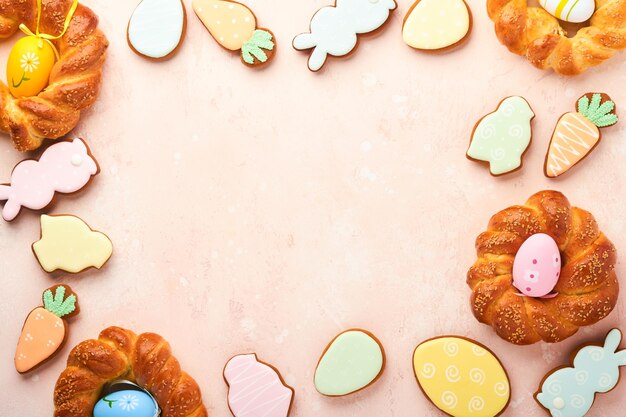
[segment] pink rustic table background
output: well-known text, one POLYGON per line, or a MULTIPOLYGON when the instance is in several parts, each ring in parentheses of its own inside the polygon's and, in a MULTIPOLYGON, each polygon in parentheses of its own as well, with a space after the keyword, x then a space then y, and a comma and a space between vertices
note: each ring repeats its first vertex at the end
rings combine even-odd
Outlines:
MULTIPOLYGON (((307 29, 311 15, 329 1, 248 0, 263 26, 273 30, 280 46, 274 63, 262 71, 252 71, 216 44, 193 13, 187 0, 188 32, 179 54, 165 63, 151 63, 135 55, 127 45, 125 30, 136 1, 84 0, 100 17, 101 26, 111 41, 101 97, 73 133, 87 139, 103 170, 84 194, 60 199, 50 212, 75 214, 111 237, 115 255, 104 269, 73 276, 44 274, 29 247, 39 236, 39 215, 24 211, 13 224, 0 224, 0 267, 3 289, 0 340, 0 403, 2 416, 51 416, 53 387, 72 346, 111 325, 159 333, 169 340, 182 365, 199 382, 210 416, 229 417, 222 367, 236 353, 256 352, 261 359, 276 366, 296 391, 293 416, 441 416, 417 388, 411 365, 412 351, 420 341, 440 334, 457 334, 471 337, 491 347, 510 372, 513 396, 505 417, 537 417, 546 415, 531 397, 547 370, 566 362, 571 350, 580 343, 602 338, 611 327, 624 325, 624 296, 610 317, 560 344, 517 347, 503 341, 472 317, 464 274, 475 258, 474 241, 493 213, 547 187, 562 191, 576 204, 593 212, 605 234, 626 254, 624 203, 626 176, 626 122, 605 132, 603 144, 582 164, 561 180, 547 180, 541 172, 549 136, 560 113, 571 110, 578 96, 589 91, 607 91, 623 110, 626 106, 626 53, 578 78, 564 78, 534 68, 499 45, 481 0, 469 0, 474 13, 474 31, 466 47, 445 55, 429 55, 412 50, 401 41, 401 23, 412 1, 402 0, 384 33, 366 40, 349 60, 331 60, 320 75, 307 71, 305 55, 290 48, 293 36, 307 29), (502 178, 491 178, 484 167, 464 159, 470 133, 476 120, 493 109, 503 97, 514 94, 526 97, 536 112, 533 143, 521 172, 502 178), (366 390, 347 398, 324 398, 315 391, 311 379, 320 353, 336 333, 351 327, 364 327, 377 335, 387 350, 387 368, 380 381, 366 390), (79 295, 82 313, 72 321, 68 343, 53 361, 23 377, 13 370, 14 349, 25 315, 39 304, 42 289, 61 282, 70 284, 79 295)), ((613 392, 598 397, 589 417, 623 414, 626 382, 613 392)), ((0 179, 7 180, 14 164, 23 159, 5 139, 0 142, 0 179)), ((0 62, 6 62, 11 40, 1 45, 0 62)), ((626 272, 621 262, 617 268, 623 284, 626 272)))

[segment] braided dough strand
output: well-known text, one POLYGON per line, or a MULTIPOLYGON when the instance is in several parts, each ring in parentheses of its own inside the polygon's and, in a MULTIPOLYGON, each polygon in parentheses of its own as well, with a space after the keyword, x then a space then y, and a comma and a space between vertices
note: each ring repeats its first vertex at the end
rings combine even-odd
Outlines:
MULTIPOLYGON (((11 94, 7 86, 0 82, 0 130, 9 133, 16 149, 25 151, 37 149, 45 138, 54 139, 62 137, 75 127, 80 117, 80 111, 92 105, 98 95, 101 83, 102 69, 105 59, 108 42, 104 35, 98 28, 98 18, 91 10, 79 4, 66 32, 60 39, 52 41, 59 52, 60 57, 52 69, 48 87, 37 96, 16 99, 11 94)), ((0 0, 0 38, 8 38, 18 31, 21 22, 34 31, 37 25, 37 0, 0 0)), ((39 28, 41 33, 54 35, 62 32, 65 20, 74 0, 42 0, 42 14, 39 28)))
POLYGON ((576 75, 611 58, 617 51, 626 49, 626 0, 596 0, 596 11, 590 21, 590 26, 580 29, 572 39, 568 37, 556 18, 540 7, 528 7, 527 0, 487 0, 488 13, 495 25, 495 29, 498 39, 513 53, 524 56, 535 66, 542 69, 551 68, 561 75, 576 75))

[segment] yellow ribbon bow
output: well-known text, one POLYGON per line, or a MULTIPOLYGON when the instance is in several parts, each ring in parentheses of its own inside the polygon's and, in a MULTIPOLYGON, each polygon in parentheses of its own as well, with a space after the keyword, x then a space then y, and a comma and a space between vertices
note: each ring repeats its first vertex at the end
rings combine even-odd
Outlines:
POLYGON ((24 23, 20 24, 19 29, 28 36, 34 36, 40 39, 40 47, 43 46, 44 41, 50 44, 58 61, 59 58, 59 53, 52 41, 61 38, 66 32, 78 6, 78 0, 74 0, 65 20, 62 32, 56 36, 43 33, 40 33, 40 22, 42 11, 42 0, 37 0, 37 20, 35 32, 34 34, 24 23))

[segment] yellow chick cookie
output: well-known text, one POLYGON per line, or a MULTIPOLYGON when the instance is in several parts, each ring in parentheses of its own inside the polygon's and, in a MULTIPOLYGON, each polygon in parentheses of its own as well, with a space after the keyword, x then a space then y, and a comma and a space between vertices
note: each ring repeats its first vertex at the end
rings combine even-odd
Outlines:
POLYGON ((47 272, 52 272, 56 270, 61 270, 71 273, 78 273, 89 268, 100 269, 111 257, 113 248, 110 239, 101 232, 94 231, 80 218, 70 215, 41 215, 41 238, 31 246, 33 251, 42 268, 47 272))
POLYGON ((231 51, 241 51, 241 61, 248 66, 259 66, 269 62, 273 57, 275 50, 275 38, 270 30, 257 28, 256 16, 246 5, 230 0, 193 0, 192 5, 195 13, 218 43, 224 48, 231 51))

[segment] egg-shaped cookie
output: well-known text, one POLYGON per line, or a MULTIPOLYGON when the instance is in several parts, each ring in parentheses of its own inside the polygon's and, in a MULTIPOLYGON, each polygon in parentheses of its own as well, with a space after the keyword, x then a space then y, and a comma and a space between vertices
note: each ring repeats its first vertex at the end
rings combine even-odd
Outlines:
POLYGON ((413 356, 413 367, 418 384, 424 393, 435 406, 448 415, 454 417, 494 417, 500 415, 508 405, 510 398, 510 384, 505 370, 496 356, 488 349, 475 341, 455 336, 443 336, 423 342, 415 350, 413 356))

